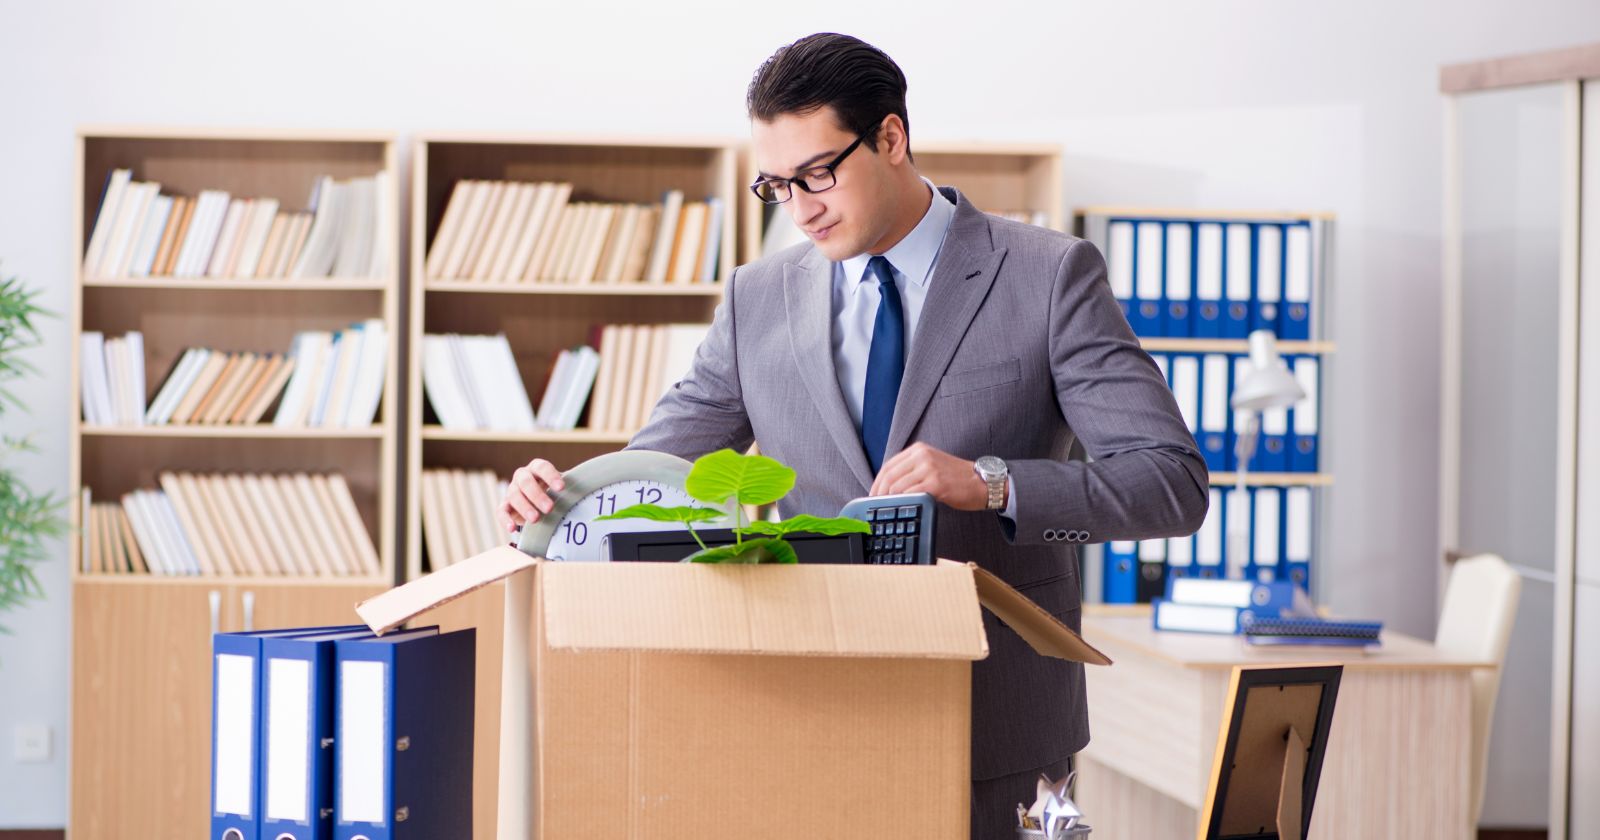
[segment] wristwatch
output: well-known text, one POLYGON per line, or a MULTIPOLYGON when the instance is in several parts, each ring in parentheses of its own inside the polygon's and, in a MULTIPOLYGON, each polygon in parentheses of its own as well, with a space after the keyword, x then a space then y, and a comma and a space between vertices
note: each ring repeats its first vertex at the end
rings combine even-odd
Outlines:
POLYGON ((975 471, 986 484, 988 494, 986 507, 990 510, 1002 510, 1005 506, 1005 496, 1008 477, 1008 469, 1006 463, 996 456, 986 455, 977 459, 974 464, 975 471))

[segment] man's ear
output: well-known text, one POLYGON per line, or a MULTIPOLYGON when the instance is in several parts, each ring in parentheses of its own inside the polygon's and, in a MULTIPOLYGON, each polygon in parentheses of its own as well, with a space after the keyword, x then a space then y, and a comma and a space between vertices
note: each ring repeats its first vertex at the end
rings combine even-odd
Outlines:
POLYGON ((879 126, 877 141, 877 153, 886 157, 887 163, 898 166, 909 158, 909 142, 904 123, 897 114, 889 114, 879 126))

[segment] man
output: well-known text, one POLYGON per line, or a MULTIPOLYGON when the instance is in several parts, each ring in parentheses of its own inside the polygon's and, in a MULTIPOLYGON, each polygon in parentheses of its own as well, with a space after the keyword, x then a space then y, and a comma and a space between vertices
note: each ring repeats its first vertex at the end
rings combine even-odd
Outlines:
MULTIPOLYGON (((781 48, 756 73, 747 95, 761 200, 783 204, 810 240, 737 269, 689 374, 663 397, 629 447, 670 452, 691 459, 726 446, 741 451, 757 440, 763 452, 797 469, 797 484, 781 506, 784 514, 834 515, 846 501, 862 496, 927 491, 939 501, 937 555, 978 562, 1077 630, 1080 600, 1076 543, 1182 536, 1198 529, 1207 509, 1208 472, 1159 370, 1132 334, 1108 287, 1103 259, 1090 242, 983 214, 953 188, 936 189, 916 173, 909 144, 904 75, 887 55, 854 37, 818 33, 781 48), (1068 460, 1075 439, 1094 462, 1068 460)), ((985 615, 991 655, 973 667, 972 836, 1014 837, 1016 802, 1031 801, 1037 775, 1063 776, 1067 759, 1089 741, 1081 665, 1037 656, 1012 631, 985 615)), ((549 489, 561 490, 561 474, 547 461, 536 460, 516 472, 499 516, 509 530, 550 510, 549 489)))

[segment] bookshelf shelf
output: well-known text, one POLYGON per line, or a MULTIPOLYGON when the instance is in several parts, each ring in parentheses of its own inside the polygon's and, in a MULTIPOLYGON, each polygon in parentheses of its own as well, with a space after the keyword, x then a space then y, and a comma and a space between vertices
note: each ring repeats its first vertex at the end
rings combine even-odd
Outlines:
MULTIPOLYGON (((1237 339, 1141 338, 1140 343, 1145 350, 1151 352, 1201 353, 1249 353, 1248 340, 1237 339)), ((1281 341, 1276 344, 1281 354, 1333 354, 1336 350, 1336 343, 1329 341, 1281 341)))
POLYGON ((99 279, 85 280, 83 285, 87 288, 120 289, 233 291, 250 292, 305 292, 312 291, 335 292, 366 291, 382 292, 397 285, 397 280, 365 280, 336 278, 314 279, 152 277, 133 279, 99 279))
MULTIPOLYGON (((1246 475, 1246 486, 1291 486, 1328 487, 1333 485, 1335 479, 1331 474, 1321 473, 1259 473, 1251 472, 1246 475)), ((1212 472, 1210 476, 1212 487, 1223 488, 1234 486, 1237 480, 1237 474, 1233 472, 1212 472)))
POLYGON ((519 295, 545 295, 648 298, 653 297, 701 297, 722 298, 725 288, 721 283, 709 284, 655 286, 644 284, 631 284, 596 286, 553 284, 522 285, 497 283, 468 283, 435 280, 427 282, 425 289, 427 293, 504 294, 519 295))
POLYGON ((606 444, 625 445, 631 438, 632 432, 597 431, 591 430, 515 432, 493 431, 463 431, 451 430, 435 425, 425 426, 422 432, 422 439, 426 441, 445 441, 475 443, 513 444, 520 443, 581 444, 606 444))
POLYGON ((85 424, 80 427, 80 433, 86 437, 186 438, 311 440, 332 439, 349 439, 382 441, 386 433, 382 426, 351 428, 279 428, 269 424, 243 425, 94 426, 85 424))

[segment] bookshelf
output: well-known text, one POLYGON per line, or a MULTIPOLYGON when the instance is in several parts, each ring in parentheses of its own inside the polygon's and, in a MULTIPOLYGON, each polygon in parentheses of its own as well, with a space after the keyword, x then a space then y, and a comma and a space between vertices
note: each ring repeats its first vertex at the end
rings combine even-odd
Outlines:
MULTIPOLYGON (((489 470, 503 480, 535 457, 545 457, 564 469, 627 444, 633 429, 596 431, 580 420, 577 429, 506 431, 444 427, 428 402, 423 380, 425 335, 505 335, 525 391, 536 410, 559 351, 595 341, 596 327, 607 324, 708 323, 734 265, 736 148, 724 141, 707 139, 662 140, 604 136, 425 134, 415 138, 412 150, 411 265, 405 482, 406 579, 413 579, 436 567, 424 537, 423 471, 436 469, 489 470), (670 190, 681 190, 686 201, 716 198, 723 203, 714 283, 557 282, 534 271, 516 283, 509 272, 496 280, 464 280, 430 276, 429 259, 458 184, 463 181, 571 184, 570 202, 655 204, 670 190)), ((453 602, 433 617, 446 631, 469 626, 478 628, 478 650, 475 836, 492 837, 497 798, 500 644, 499 629, 503 605, 498 586, 453 602)))
MULTIPOLYGON (((1330 292, 1328 246, 1333 217, 1328 213, 1121 206, 1095 206, 1074 211, 1075 231, 1096 243, 1107 258, 1113 292, 1123 302, 1142 347, 1170 367, 1168 375, 1184 412, 1194 411, 1197 441, 1226 440, 1225 450, 1233 449, 1233 412, 1225 406, 1233 385, 1215 389, 1194 384, 1193 405, 1185 408, 1176 370, 1180 357, 1203 382, 1204 363, 1221 359, 1221 369, 1231 377, 1235 361, 1250 352, 1242 332, 1257 328, 1273 328, 1280 354, 1297 368, 1301 359, 1310 360, 1315 401, 1298 405, 1296 411, 1312 411, 1316 471, 1289 463, 1299 429, 1292 425, 1280 431, 1286 448, 1281 469, 1259 468, 1267 435, 1265 419, 1255 467, 1245 476, 1255 517, 1258 490, 1271 495, 1267 510, 1277 512, 1268 534, 1278 530, 1277 548, 1267 555, 1277 574, 1295 580, 1315 592, 1327 569, 1322 533, 1327 511, 1326 489, 1334 485, 1334 477, 1325 470, 1329 450, 1321 395, 1329 394, 1329 361, 1338 348, 1329 337, 1330 292), (1310 502, 1296 509, 1309 519, 1309 569, 1302 572, 1289 559, 1289 499, 1309 492, 1310 502), (1309 288, 1299 323, 1289 326, 1291 276, 1297 275, 1309 288), (1182 302, 1182 308, 1169 308, 1168 278, 1178 265, 1187 271, 1171 298, 1182 302), (1217 397, 1224 430, 1207 425, 1206 398, 1217 397), (1228 311, 1240 302, 1252 323, 1236 327, 1227 324, 1228 311), (1201 299, 1216 295, 1210 322, 1203 326, 1201 299), (1151 277, 1146 262, 1154 258, 1154 296, 1144 282, 1151 277), (1121 254, 1112 229, 1120 226, 1126 234, 1121 254), (1157 303, 1140 318, 1133 313, 1146 301, 1157 303), (1243 299, 1233 279, 1244 272, 1243 299), (1146 250, 1146 229, 1159 235, 1146 250)), ((1184 540, 1181 566, 1170 561, 1172 540, 1138 544, 1132 557, 1115 545, 1099 546, 1085 558, 1086 596, 1124 598, 1131 591, 1112 577, 1130 561, 1139 575, 1138 600, 1147 602, 1169 575, 1210 575, 1207 537, 1220 530, 1225 552, 1229 523, 1209 521, 1198 537, 1184 540)), ((1231 509, 1238 474, 1231 468, 1210 470, 1214 510, 1218 491, 1231 509)), ((1260 572, 1254 557, 1263 550, 1252 525, 1247 576, 1260 572)))
MULTIPOLYGON (((965 142, 944 140, 924 142, 913 139, 912 152, 917 170, 937 185, 957 187, 975 206, 986 212, 1021 212, 1039 217, 1051 230, 1067 230, 1062 189, 1061 147, 1050 144, 965 142)), ((788 212, 779 206, 768 209, 745 187, 756 179, 758 169, 749 145, 740 149, 740 218, 739 263, 749 262, 761 257, 763 235, 771 212, 788 212)))
MULTIPOLYGON (((83 127, 76 134, 76 186, 73 198, 73 302, 69 450, 73 611, 72 826, 77 837, 118 837, 130 825, 152 826, 164 834, 198 836, 208 830, 209 731, 195 722, 210 719, 210 638, 218 631, 351 622, 353 603, 390 587, 395 577, 395 513, 398 430, 399 249, 394 236, 374 238, 372 277, 190 276, 101 276, 85 259, 112 171, 128 168, 134 180, 159 183, 161 195, 197 196, 204 190, 226 190, 233 198, 275 199, 284 212, 306 210, 318 178, 357 179, 398 171, 394 139, 388 133, 117 127, 83 127), (81 490, 88 487, 97 506, 139 489, 156 489, 163 471, 209 474, 342 474, 355 517, 377 555, 376 567, 352 567, 342 574, 272 574, 273 569, 196 576, 86 570, 81 490), (84 333, 143 334, 143 400, 148 407, 189 347, 229 352, 286 353, 299 330, 338 330, 368 318, 380 322, 389 336, 375 422, 354 428, 278 428, 269 419, 246 425, 118 425, 86 422, 81 380, 92 361, 81 352, 84 333), (153 767, 161 770, 159 792, 146 782, 153 767)), ((396 192, 373 192, 373 221, 399 219, 396 192)), ((257 522, 224 522, 245 542, 263 534, 257 522)), ((336 523, 332 506, 301 510, 336 523)))

